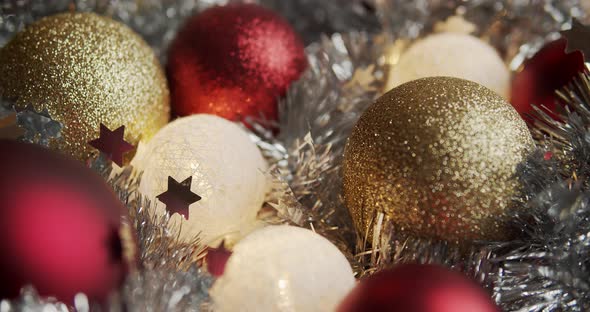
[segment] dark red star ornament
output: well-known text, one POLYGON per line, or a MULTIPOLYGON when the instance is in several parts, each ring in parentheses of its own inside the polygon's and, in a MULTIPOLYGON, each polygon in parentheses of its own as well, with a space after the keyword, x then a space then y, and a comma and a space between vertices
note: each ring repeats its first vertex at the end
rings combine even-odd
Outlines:
POLYGON ((89 142, 90 145, 98 150, 105 155, 112 161, 116 164, 121 167, 123 166, 123 155, 128 152, 134 149, 134 146, 124 140, 124 134, 125 126, 121 126, 113 131, 112 131, 103 124, 101 122, 100 129, 100 135, 98 139, 93 140, 89 142))
POLYGON ((201 197, 190 190, 192 182, 192 176, 179 183, 173 177, 168 177, 168 187, 167 191, 157 196, 157 199, 166 205, 166 210, 170 215, 177 213, 183 216, 187 221, 189 218, 189 206, 197 201, 201 200, 201 197))
POLYGON ((223 275, 225 268, 227 262, 232 253, 232 252, 225 248, 225 241, 222 241, 218 247, 216 248, 209 247, 206 258, 207 264, 207 269, 210 274, 216 277, 223 275))

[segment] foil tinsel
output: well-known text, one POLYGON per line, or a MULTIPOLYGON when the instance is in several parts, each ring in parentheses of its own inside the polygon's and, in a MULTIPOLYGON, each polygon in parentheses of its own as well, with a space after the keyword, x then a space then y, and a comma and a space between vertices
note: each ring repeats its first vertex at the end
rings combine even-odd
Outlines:
POLYGON ((514 227, 522 230, 523 235, 517 240, 498 246, 495 251, 495 256, 488 260, 499 265, 492 279, 495 299, 505 310, 532 311, 587 311, 590 307, 590 209, 590 189, 588 151, 590 151, 590 125, 588 111, 590 107, 590 75, 584 72, 566 87, 557 92, 564 109, 557 120, 545 113, 542 107, 537 109, 534 133, 538 134, 542 148, 521 165, 519 175, 529 199, 526 204, 531 213, 515 216, 514 227))
POLYGON ((347 32, 353 29, 357 31, 376 32, 380 31, 380 25, 377 18, 375 5, 374 1, 368 0, 333 0, 329 1, 321 0, 301 0, 295 1, 273 0, 260 0, 261 4, 283 14, 287 19, 303 37, 306 43, 311 43, 319 40, 322 34, 329 35, 339 32, 347 32))
MULTIPOLYGON (((530 206, 530 214, 514 216, 514 227, 522 231, 521 239, 510 242, 480 242, 466 252, 442 242, 428 241, 396 235, 386 222, 375 224, 372 243, 356 234, 341 198, 340 164, 346 139, 362 112, 383 92, 385 74, 392 61, 383 56, 388 46, 398 40, 412 39, 432 33, 435 23, 458 13, 477 26, 475 34, 487 39, 496 47, 512 70, 516 69, 547 40, 555 38, 560 30, 568 27, 570 15, 586 21, 578 0, 472 1, 453 0, 419 1, 383 0, 353 2, 298 0, 291 1, 262 0, 256 1, 273 7, 292 22, 310 44, 307 50, 310 68, 292 88, 280 105, 280 131, 278 137, 255 123, 251 135, 271 163, 275 184, 268 198, 269 208, 260 216, 269 223, 291 223, 310 228, 327 237, 340 248, 349 259, 358 278, 401 262, 439 263, 467 273, 489 289, 497 303, 506 311, 584 311, 589 309, 590 295, 588 260, 590 256, 590 215, 588 207, 590 136, 584 114, 570 114, 560 122, 538 133, 540 149, 518 169, 528 200, 521 204, 530 206), (375 26, 372 14, 377 14, 379 18, 375 26)), ((155 217, 147 213, 150 203, 135 191, 140 178, 128 168, 114 174, 104 158, 88 163, 107 179, 130 211, 129 224, 136 229, 139 252, 139 270, 131 275, 120 293, 114 299, 111 309, 186 311, 208 310, 208 289, 214 280, 197 267, 204 249, 199 245, 180 244, 165 228, 167 217, 155 217)), ((55 1, 26 0, 0 4, 0 47, 25 25, 41 17, 66 10, 96 11, 122 21, 140 33, 164 62, 168 44, 185 18, 211 5, 228 2, 223 0, 121 0, 117 1, 101 0, 55 1)), ((0 302, 0 311, 41 311, 49 305, 53 311, 65 311, 65 305, 37 298, 33 290, 26 289, 18 300, 0 302)), ((581 77, 580 86, 561 91, 565 101, 572 107, 589 108, 590 89, 581 77)), ((78 310, 87 312, 88 306, 81 295, 78 310)), ((31 127, 33 137, 42 138, 40 128, 31 127)), ((39 118, 50 117, 36 112, 39 118)))
MULTIPOLYGON (((119 311, 147 311, 151 312, 164 311, 185 311, 190 312, 205 311, 209 311, 210 307, 208 291, 213 282, 213 277, 194 266, 185 272, 170 268, 166 269, 146 270, 131 276, 124 286, 122 292, 123 305, 126 309, 119 309, 119 311)), ((110 311, 116 311, 118 306, 114 306, 110 311)))
POLYGON ((590 213, 589 208, 590 192, 569 181, 559 181, 538 194, 530 203, 535 212, 523 219, 519 219, 515 225, 523 229, 524 233, 520 239, 498 247, 497 255, 488 260, 500 265, 492 278, 494 298, 500 306, 509 311, 588 311, 590 307, 590 271, 588 267, 588 260, 590 256, 590 213))
MULTIPOLYGON (((5 312, 15 312, 19 311, 36 312, 43 312, 47 311, 58 312, 68 312, 72 309, 65 304, 50 298, 41 298, 32 287, 25 287, 21 292, 20 298, 11 301, 5 300, 0 301, 0 311, 5 312)), ((76 296, 74 306, 77 311, 90 311, 90 305, 86 297, 82 294, 76 296)))

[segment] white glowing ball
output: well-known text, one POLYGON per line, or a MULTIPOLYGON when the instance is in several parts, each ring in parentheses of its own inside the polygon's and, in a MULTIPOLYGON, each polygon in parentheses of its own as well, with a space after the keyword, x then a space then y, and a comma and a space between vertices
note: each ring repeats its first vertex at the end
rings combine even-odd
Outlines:
POLYGON ((246 237, 236 245, 226 265, 224 273, 215 283, 211 291, 216 312, 254 311, 261 312, 282 311, 315 312, 333 311, 356 283, 350 265, 345 257, 333 244, 323 237, 309 230, 291 226, 283 225, 279 226, 270 226, 257 230, 246 237))
POLYGON ((257 146, 252 142, 246 132, 234 123, 213 115, 200 114, 177 119, 161 129, 146 145, 140 148, 131 164, 143 172, 139 191, 155 202, 156 214, 166 214, 165 205, 155 198, 168 190, 168 175, 180 182, 192 176, 191 191, 202 199, 190 205, 188 221, 178 213, 172 215, 170 227, 180 233, 180 238, 187 242, 192 241, 198 234, 205 244, 215 244, 224 238, 232 240, 249 230, 256 221, 256 216, 263 203, 268 184, 266 178, 267 165, 257 146))
POLYGON ((505 98, 509 96, 510 75, 509 70, 494 48, 480 39, 466 34, 454 33, 441 33, 429 36, 415 43, 401 55, 398 63, 394 65, 389 74, 386 88, 389 90, 404 83, 421 78, 439 76, 447 76, 461 78, 476 82, 494 91, 505 98))

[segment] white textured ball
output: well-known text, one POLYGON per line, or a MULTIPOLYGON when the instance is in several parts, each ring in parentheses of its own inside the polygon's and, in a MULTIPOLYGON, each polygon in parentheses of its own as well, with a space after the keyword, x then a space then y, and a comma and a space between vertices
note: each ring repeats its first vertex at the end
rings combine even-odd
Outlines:
POLYGON ((180 232, 180 238, 188 242, 198 235, 205 244, 215 244, 227 235, 239 238, 239 233, 247 231, 255 221, 257 213, 262 206, 267 188, 266 173, 267 165, 256 145, 251 141, 247 134, 234 123, 213 115, 200 114, 178 119, 162 128, 146 145, 139 149, 131 164, 143 172, 139 191, 155 202, 156 212, 160 214, 166 213, 165 205, 155 198, 168 190, 168 176, 180 182, 192 176, 191 191, 202 199, 190 205, 188 221, 178 213, 172 215, 170 227, 180 232))
POLYGON ((507 67, 494 48, 478 38, 466 34, 452 33, 441 33, 432 35, 418 41, 402 54, 398 62, 389 73, 387 84, 387 91, 406 82, 421 78, 439 76, 447 76, 461 78, 476 82, 494 91, 507 99, 509 92, 510 74, 507 67))
POLYGON ((333 244, 323 237, 309 230, 291 226, 281 225, 262 228, 250 234, 237 244, 226 265, 224 274, 216 281, 211 291, 216 312, 235 311, 273 312, 278 311, 317 312, 333 311, 340 302, 354 286, 355 282, 352 270, 344 255, 333 244))

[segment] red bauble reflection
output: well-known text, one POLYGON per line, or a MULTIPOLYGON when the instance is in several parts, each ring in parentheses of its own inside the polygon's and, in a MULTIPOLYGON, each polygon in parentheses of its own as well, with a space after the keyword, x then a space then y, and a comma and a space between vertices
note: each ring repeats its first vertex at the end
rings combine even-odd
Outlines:
POLYGON ((299 78, 307 63, 302 41, 288 23, 276 13, 255 4, 232 4, 230 5, 213 7, 190 19, 181 30, 171 47, 168 62, 167 71, 170 83, 173 112, 181 116, 200 113, 214 114, 232 120, 241 120, 247 116, 264 117, 268 120, 277 120, 277 99, 285 94, 290 83, 299 78))
POLYGON ((407 264, 398 266, 391 270, 384 270, 360 282, 357 286, 345 299, 336 312, 359 312, 363 311, 382 312, 497 312, 500 311, 483 289, 460 274, 440 266, 430 265, 407 264))
POLYGON ((0 298, 11 298, 17 296, 22 287, 31 284, 42 296, 53 296, 64 302, 71 303, 76 293, 83 292, 92 300, 102 302, 122 283, 127 271, 127 263, 123 256, 123 244, 120 236, 121 218, 125 211, 122 205, 100 176, 81 164, 38 146, 0 139, 0 228, 0 298))
MULTIPOLYGON (((579 73, 585 71, 584 59, 583 55, 580 51, 576 51, 569 53, 565 52, 567 43, 566 39, 560 39, 547 44, 530 59, 524 63, 524 67, 522 71, 516 74, 513 81, 511 93, 511 102, 514 107, 521 115, 526 120, 530 120, 530 116, 533 112, 532 104, 539 107, 544 106, 551 112, 555 112, 557 101, 556 103, 555 91, 567 85, 579 73)), ((554 117, 557 114, 550 114, 554 117)))

